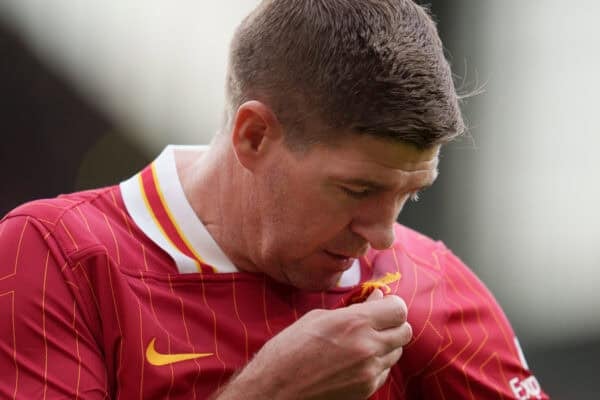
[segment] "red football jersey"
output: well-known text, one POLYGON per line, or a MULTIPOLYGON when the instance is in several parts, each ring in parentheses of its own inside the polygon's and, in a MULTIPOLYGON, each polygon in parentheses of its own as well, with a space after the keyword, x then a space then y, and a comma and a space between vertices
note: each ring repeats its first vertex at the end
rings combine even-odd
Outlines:
POLYGON ((244 366, 266 341, 311 309, 340 307, 364 299, 375 286, 405 298, 414 335, 385 384, 372 399, 547 399, 534 376, 529 372, 508 321, 487 288, 442 244, 397 224, 395 245, 387 251, 371 251, 343 275, 337 287, 322 293, 309 293, 275 282, 265 275, 240 272, 228 259, 194 213, 183 192, 174 164, 174 147, 168 147, 150 166, 119 186, 62 196, 56 199, 35 201, 13 210, 0 222, 0 311, 4 323, 0 325, 0 398, 39 398, 204 399, 227 383, 233 372, 244 366))

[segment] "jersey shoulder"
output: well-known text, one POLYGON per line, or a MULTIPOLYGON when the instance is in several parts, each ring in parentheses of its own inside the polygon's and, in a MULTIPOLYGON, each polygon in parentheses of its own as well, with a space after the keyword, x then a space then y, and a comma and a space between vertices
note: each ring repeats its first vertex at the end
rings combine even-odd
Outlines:
POLYGON ((72 211, 86 202, 90 202, 103 195, 111 191, 115 187, 107 187, 107 188, 83 191, 60 195, 54 198, 47 198, 34 200, 21 204, 6 214, 3 219, 19 217, 28 217, 39 220, 50 225, 54 225, 60 221, 67 212, 72 211))
POLYGON ((430 274, 439 275, 446 267, 446 259, 451 252, 442 241, 435 240, 413 229, 397 223, 394 228, 395 230, 395 239, 393 244, 390 248, 383 250, 371 250, 367 257, 367 259, 374 268, 375 276, 378 270, 395 270, 404 274, 408 273, 415 267, 420 271, 424 269, 430 274))
POLYGON ((106 224, 106 220, 120 214, 117 200, 118 186, 111 186, 106 188, 77 192, 47 199, 41 199, 22 204, 5 215, 2 221, 14 220, 23 220, 33 224, 48 241, 52 241, 67 256, 72 253, 93 247, 101 246, 103 241, 100 227, 106 224))
POLYGON ((469 267, 450 249, 446 245, 443 241, 433 239, 415 230, 400 224, 396 224, 395 229, 395 234, 396 238, 392 247, 382 252, 384 254, 394 252, 397 259, 402 258, 407 264, 415 263, 419 268, 440 276, 440 279, 446 279, 447 275, 461 274, 467 274, 470 278, 474 277, 469 267))
POLYGON ((442 241, 433 239, 415 230, 400 224, 396 224, 395 229, 395 234, 396 238, 392 247, 397 251, 400 251, 409 255, 416 260, 420 261, 425 266, 435 267, 438 262, 436 257, 439 253, 449 251, 442 241))
MULTIPOLYGON (((388 249, 381 251, 374 251, 371 255, 371 264, 374 277, 377 278, 392 273, 398 274, 402 281, 401 287, 405 290, 417 291, 413 297, 429 303, 429 294, 434 293, 439 300, 458 291, 461 299, 468 293, 482 294, 476 298, 485 297, 486 301, 495 303, 493 297, 485 285, 466 264, 441 241, 432 239, 421 233, 400 224, 396 224, 395 229, 396 238, 394 244, 388 249)), ((439 307, 440 311, 448 307, 439 307)))

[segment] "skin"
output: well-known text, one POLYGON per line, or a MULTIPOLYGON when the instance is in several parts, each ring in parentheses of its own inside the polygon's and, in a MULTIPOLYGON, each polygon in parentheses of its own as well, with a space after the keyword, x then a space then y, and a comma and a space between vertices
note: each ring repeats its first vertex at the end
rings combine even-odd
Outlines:
POLYGON ((218 400, 239 399, 281 399, 342 400, 365 399, 374 393, 386 380, 392 367, 401 358, 403 346, 408 343, 412 335, 412 330, 406 320, 406 304, 396 296, 384 297, 380 290, 375 290, 364 303, 333 311, 321 310, 311 311, 266 343, 256 356, 230 383, 218 396, 218 400))
MULTIPOLYGON (((324 290, 334 286, 344 271, 371 247, 384 250, 393 244, 395 220, 409 197, 434 181, 437 175, 439 145, 422 151, 410 145, 347 132, 335 132, 337 139, 327 144, 317 144, 302 152, 290 150, 285 141, 285 130, 269 107, 257 100, 240 105, 229 132, 218 134, 207 153, 200 155, 185 151, 176 154, 177 169, 188 200, 219 246, 241 271, 265 273, 277 280, 307 290, 324 290)), ((381 387, 412 335, 404 301, 396 296, 385 296, 376 289, 366 302, 340 309, 311 311, 267 342, 248 365, 237 374, 216 398, 221 399, 364 399, 381 387)), ((306 129, 326 129, 314 120, 306 129)))
MULTIPOLYGON (((432 184, 437 175, 439 145, 422 151, 409 144, 393 142, 365 135, 345 134, 347 138, 328 144, 314 145, 305 152, 291 151, 284 141, 284 129, 266 105, 253 101, 241 105, 230 135, 219 135, 208 154, 181 162, 179 172, 190 203, 211 234, 238 268, 250 272, 263 272, 280 281, 307 290, 323 290, 334 286, 343 272, 352 265, 353 259, 365 254, 369 248, 386 249, 392 245, 394 238, 394 223, 402 208, 411 195, 432 184)), ((307 129, 324 129, 316 124, 307 129)))

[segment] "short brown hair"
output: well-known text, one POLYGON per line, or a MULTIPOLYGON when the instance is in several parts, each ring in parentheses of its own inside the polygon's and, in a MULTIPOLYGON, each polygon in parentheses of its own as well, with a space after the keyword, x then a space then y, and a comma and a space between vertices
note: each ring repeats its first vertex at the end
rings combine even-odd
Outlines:
POLYGON ((449 141, 463 132, 464 126, 452 77, 435 24, 426 10, 409 0, 264 0, 239 26, 231 43, 227 87, 228 112, 233 114, 242 103, 251 99, 261 100, 273 108, 281 122, 292 132, 286 138, 291 145, 329 139, 321 134, 302 129, 304 120, 315 117, 334 131, 349 130, 411 143, 422 148, 449 141))

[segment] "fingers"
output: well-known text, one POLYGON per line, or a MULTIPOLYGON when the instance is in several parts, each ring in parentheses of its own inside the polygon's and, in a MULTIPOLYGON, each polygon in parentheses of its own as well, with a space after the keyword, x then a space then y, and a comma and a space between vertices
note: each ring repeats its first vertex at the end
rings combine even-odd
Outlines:
POLYGON ((379 300, 383 299, 384 296, 382 291, 380 289, 376 288, 375 288, 368 297, 365 301, 366 302, 372 301, 379 300))
MULTIPOLYGON (((401 357, 403 353, 403 347, 401 346, 392 349, 392 350, 378 357, 378 362, 379 366, 382 372, 378 376, 375 385, 378 388, 382 386, 387 378, 389 374, 392 367, 397 364, 401 357)), ((407 339, 402 340, 407 342, 411 338, 407 339)), ((405 335, 404 331, 401 335, 405 335)), ((406 324, 404 325, 411 326, 406 324)))
POLYGON ((384 384, 390 372, 390 368, 387 368, 379 375, 377 380, 376 387, 379 388, 384 384))
POLYGON ((389 369, 395 365, 399 360, 401 357, 403 353, 403 349, 404 348, 400 347, 384 355, 379 357, 379 361, 382 369, 385 370, 385 369, 389 369))
POLYGON ((411 325, 407 321, 398 327, 382 330, 378 332, 378 339, 385 345, 384 351, 390 351, 390 350, 405 346, 409 343, 412 338, 413 333, 411 325))
POLYGON ((377 300, 377 297, 383 293, 377 288, 369 297, 366 302, 354 305, 356 310, 365 314, 369 319, 374 330, 382 330, 397 327, 406 322, 407 314, 407 308, 405 303, 400 297, 393 295, 386 296, 377 300))
POLYGON ((371 394, 381 387, 385 382, 388 377, 392 367, 398 362, 401 357, 403 351, 402 348, 399 348, 379 358, 379 362, 381 371, 377 376, 375 380, 373 385, 374 389, 371 394))

